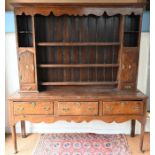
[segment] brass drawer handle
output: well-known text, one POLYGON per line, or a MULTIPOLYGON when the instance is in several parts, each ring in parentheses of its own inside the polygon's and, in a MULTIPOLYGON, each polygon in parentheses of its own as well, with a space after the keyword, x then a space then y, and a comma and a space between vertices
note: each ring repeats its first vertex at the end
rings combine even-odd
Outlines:
POLYGON ((62 110, 65 112, 69 111, 71 109, 67 108, 63 108, 62 110))
POLYGON ((45 108, 43 109, 47 111, 51 109, 50 108, 49 106, 45 106, 47 107, 43 107, 45 108))
POLYGON ((136 111, 139 111, 141 108, 138 106, 131 108, 136 111))
POLYGON ((125 85, 125 89, 131 89, 131 85, 125 85))
POLYGON ((24 110, 24 107, 18 107, 17 110, 22 111, 24 110))
POLYGON ((89 107, 88 106, 88 110, 91 111, 95 110, 95 108, 89 107))
POLYGON ((32 106, 35 107, 36 106, 36 102, 31 102, 32 106))
POLYGON ((130 64, 128 67, 130 70, 132 68, 130 64))

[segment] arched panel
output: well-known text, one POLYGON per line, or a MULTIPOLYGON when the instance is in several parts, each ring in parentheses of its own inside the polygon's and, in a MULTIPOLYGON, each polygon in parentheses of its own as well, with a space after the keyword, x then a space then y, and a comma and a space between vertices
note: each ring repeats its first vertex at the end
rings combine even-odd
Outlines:
POLYGON ((19 67, 20 77, 20 81, 22 84, 35 83, 35 74, 34 59, 34 54, 28 50, 24 50, 26 51, 21 51, 23 52, 19 53, 19 67))

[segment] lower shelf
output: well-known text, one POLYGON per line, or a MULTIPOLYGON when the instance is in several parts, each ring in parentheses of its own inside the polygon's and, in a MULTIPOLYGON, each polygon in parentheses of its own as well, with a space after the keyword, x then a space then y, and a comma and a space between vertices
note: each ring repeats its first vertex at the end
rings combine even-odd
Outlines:
POLYGON ((51 85, 116 85, 119 83, 116 81, 112 82, 108 81, 106 82, 40 82, 39 85, 44 85, 42 86, 51 85))

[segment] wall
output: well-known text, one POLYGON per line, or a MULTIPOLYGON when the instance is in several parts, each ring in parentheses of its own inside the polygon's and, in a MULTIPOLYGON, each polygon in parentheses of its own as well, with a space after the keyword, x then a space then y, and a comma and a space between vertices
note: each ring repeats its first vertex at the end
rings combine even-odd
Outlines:
MULTIPOLYGON (((51 124, 39 123, 41 124, 34 124, 27 122, 26 126, 27 132, 39 133, 54 132, 84 132, 105 133, 122 133, 129 134, 130 132, 130 123, 129 121, 124 123, 119 124, 113 123, 107 125, 106 123, 99 121, 93 121, 89 123, 84 122, 79 124, 80 123, 73 123, 75 122, 70 123, 62 121, 61 121, 51 124)), ((13 15, 10 11, 9 15, 7 14, 6 23, 6 54, 6 122, 5 124, 6 128, 6 132, 10 132, 10 129, 8 125, 8 110, 7 99, 8 95, 11 95, 15 90, 16 92, 19 88, 18 75, 17 58, 16 51, 15 38, 14 27, 11 23, 13 22, 13 15), (9 24, 7 23, 10 22, 9 24)), ((147 32, 149 27, 148 27, 144 24, 143 27, 143 31, 141 35, 140 59, 139 64, 138 88, 139 89, 146 94, 148 93, 149 83, 148 85, 149 77, 149 32, 147 32)), ((136 133, 140 133, 140 125, 137 121, 138 126, 137 124, 136 129, 136 133)), ((149 120, 148 118, 146 127, 146 131, 149 131, 149 120)), ((19 124, 17 124, 17 132, 20 132, 19 124)), ((148 14, 146 15, 145 13, 144 17, 147 19, 148 14)), ((149 23, 148 22, 150 21, 146 21, 142 23, 149 23)))

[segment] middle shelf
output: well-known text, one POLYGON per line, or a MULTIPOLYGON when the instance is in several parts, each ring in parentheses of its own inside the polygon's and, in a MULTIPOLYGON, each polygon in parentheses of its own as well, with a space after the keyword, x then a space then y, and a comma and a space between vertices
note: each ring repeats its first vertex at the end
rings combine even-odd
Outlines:
POLYGON ((43 68, 80 68, 78 67, 83 68, 92 67, 90 68, 95 67, 119 67, 119 64, 38 64, 38 67, 43 68))
POLYGON ((120 42, 38 42, 37 45, 40 46, 116 46, 120 45, 120 42))

